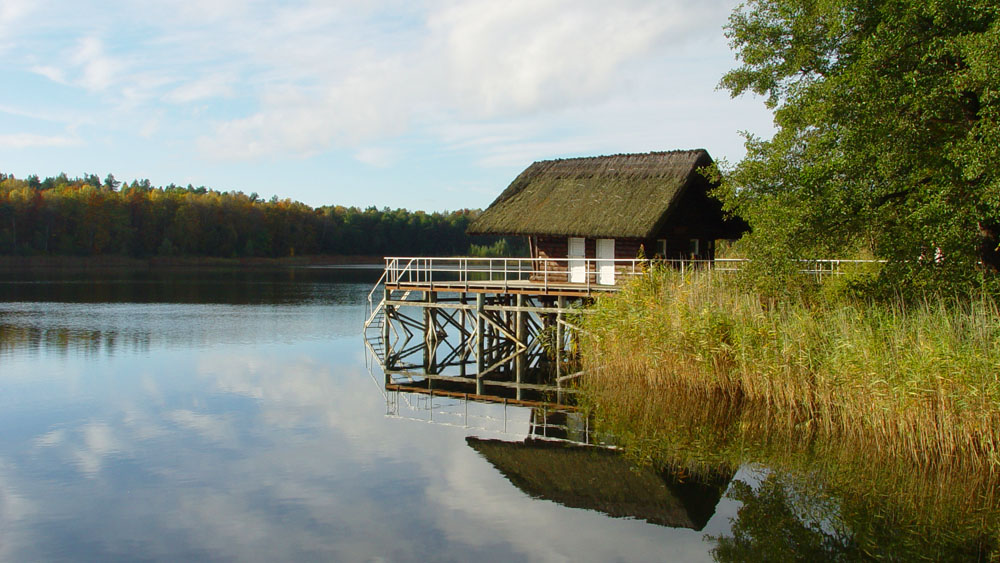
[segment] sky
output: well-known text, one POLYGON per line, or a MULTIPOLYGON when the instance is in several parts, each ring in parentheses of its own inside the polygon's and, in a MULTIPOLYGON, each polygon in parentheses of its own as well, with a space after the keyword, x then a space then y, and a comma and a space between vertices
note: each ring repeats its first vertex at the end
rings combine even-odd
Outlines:
POLYGON ((298 200, 311 205, 373 206, 437 211, 486 207, 528 164, 545 159, 698 148, 734 163, 744 156, 742 131, 769 138, 773 120, 760 97, 732 98, 717 86, 722 75, 737 64, 721 29, 739 0, 354 0, 212 0, 205 2, 173 0, 4 0, 0 5, 0 171, 19 177, 113 173, 118 180, 149 179, 155 185, 191 185, 298 200))

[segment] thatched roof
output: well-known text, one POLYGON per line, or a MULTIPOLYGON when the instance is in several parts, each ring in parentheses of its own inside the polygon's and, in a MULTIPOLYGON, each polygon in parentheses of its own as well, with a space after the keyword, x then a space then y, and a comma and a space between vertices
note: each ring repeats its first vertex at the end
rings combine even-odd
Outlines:
POLYGON ((550 160, 535 162, 517 177, 510 185, 469 227, 469 234, 579 236, 597 238, 652 238, 673 205, 691 184, 707 185, 698 169, 711 163, 712 159, 704 149, 550 160))
POLYGON ((732 476, 731 472, 698 479, 688 476, 681 480, 668 471, 656 471, 649 467, 636 468, 617 452, 601 448, 569 445, 564 443, 529 439, 523 442, 509 442, 468 437, 466 441, 513 484, 530 496, 550 500, 570 507, 596 510, 614 517, 630 517, 669 527, 702 530, 710 519, 732 476))

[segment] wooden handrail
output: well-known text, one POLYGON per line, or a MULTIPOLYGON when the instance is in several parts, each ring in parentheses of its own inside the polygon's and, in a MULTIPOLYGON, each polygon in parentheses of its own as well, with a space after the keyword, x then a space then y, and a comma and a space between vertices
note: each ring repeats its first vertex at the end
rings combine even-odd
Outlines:
MULTIPOLYGON (((615 269, 617 277, 629 277, 645 274, 650 263, 673 264, 684 275, 691 266, 703 266, 719 272, 736 272, 749 261, 745 259, 687 260, 607 259, 579 257, 542 258, 480 257, 385 257, 384 281, 388 284, 413 283, 440 284, 449 275, 455 275, 458 282, 467 287, 477 274, 484 275, 487 282, 496 282, 506 290, 512 281, 540 280, 543 287, 547 290, 552 282, 551 272, 565 272, 568 281, 571 269, 583 261, 584 279, 579 285, 588 292, 596 286, 606 286, 596 282, 600 275, 600 267, 610 262, 615 269), (595 282, 591 282, 591 276, 595 276, 595 282)), ((849 264, 885 263, 879 260, 839 259, 818 259, 814 260, 800 260, 802 272, 819 276, 838 275, 844 273, 841 266, 849 264)))

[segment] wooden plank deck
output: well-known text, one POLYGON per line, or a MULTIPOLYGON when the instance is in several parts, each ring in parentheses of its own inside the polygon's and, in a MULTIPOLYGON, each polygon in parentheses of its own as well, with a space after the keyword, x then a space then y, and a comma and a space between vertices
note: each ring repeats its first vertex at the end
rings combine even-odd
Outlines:
POLYGON ((593 283, 548 282, 525 280, 471 280, 467 281, 411 281, 392 283, 386 283, 386 289, 397 290, 447 292, 482 293, 500 293, 534 295, 543 295, 573 297, 584 297, 618 291, 622 289, 620 285, 601 285, 593 283))

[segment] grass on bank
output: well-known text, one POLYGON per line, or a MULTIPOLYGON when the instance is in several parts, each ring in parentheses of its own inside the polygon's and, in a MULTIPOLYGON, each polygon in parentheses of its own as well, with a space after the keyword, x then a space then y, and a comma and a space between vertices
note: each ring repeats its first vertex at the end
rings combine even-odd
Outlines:
POLYGON ((662 268, 635 281, 618 294, 600 298, 595 311, 584 319, 587 334, 582 345, 584 368, 591 374, 583 383, 590 406, 607 421, 631 421, 618 429, 654 428, 664 414, 654 409, 657 395, 697 391, 766 406, 770 416, 791 420, 795 425, 858 444, 880 453, 930 466, 959 460, 994 472, 1000 468, 1000 307, 991 297, 951 302, 930 299, 911 305, 856 301, 821 293, 805 298, 763 304, 758 297, 741 291, 732 278, 703 272, 684 275, 662 268))

